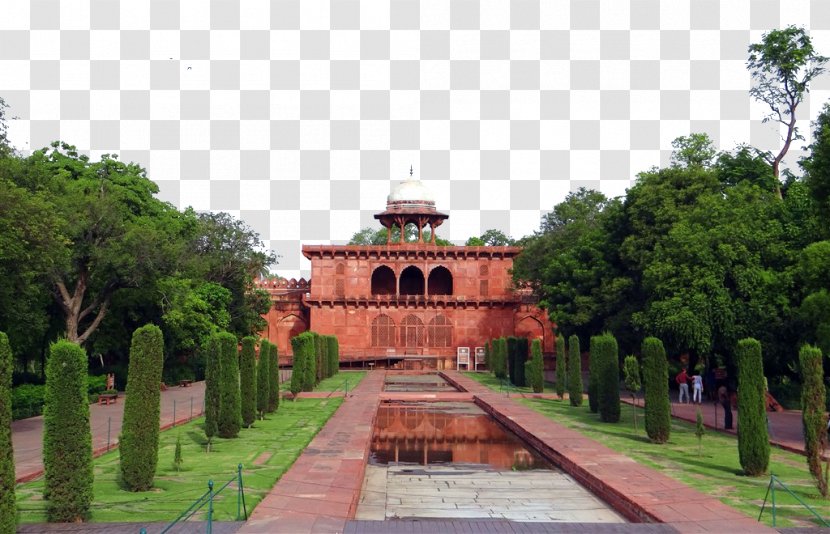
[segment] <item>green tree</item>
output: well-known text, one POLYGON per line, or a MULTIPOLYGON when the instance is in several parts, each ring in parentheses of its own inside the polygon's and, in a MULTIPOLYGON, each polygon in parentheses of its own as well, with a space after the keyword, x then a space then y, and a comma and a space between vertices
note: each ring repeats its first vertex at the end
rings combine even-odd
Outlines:
POLYGON ((338 341, 336 336, 332 335, 333 336, 327 336, 328 350, 328 356, 330 360, 330 376, 332 376, 339 373, 339 346, 338 341))
POLYGON ((310 332, 304 332, 292 338, 291 339, 293 358, 292 373, 290 385, 290 390, 295 401, 299 392, 303 391, 307 381, 305 375, 311 367, 307 360, 313 359, 314 353, 314 345, 313 334, 310 332))
POLYGON ((602 365, 600 361, 601 357, 598 344, 596 345, 598 336, 591 336, 589 344, 589 356, 588 360, 589 368, 589 382, 588 387, 589 407, 590 413, 598 413, 599 409, 600 383, 600 369, 602 365))
POLYGON ((582 373, 581 354, 579 337, 575 335, 570 335, 568 342, 568 348, 569 352, 568 361, 568 393, 571 406, 581 406, 583 401, 583 392, 582 373))
POLYGON ((219 415, 217 421, 217 433, 220 438, 234 438, 238 437, 242 421, 241 416, 241 402, 238 346, 236 337, 232 333, 224 332, 219 334, 220 354, 221 358, 219 387, 220 391, 219 415))
POLYGON ((494 363, 493 371, 496 378, 503 379, 507 378, 507 340, 504 338, 498 338, 493 341, 493 354, 492 358, 494 363))
MULTIPOLYGON (((641 390, 641 381, 639 363, 634 355, 625 356, 623 368, 625 385, 631 394, 632 400, 632 404, 636 407, 636 394, 641 390)), ((632 410, 633 415, 634 427, 636 433, 637 427, 637 411, 636 408, 632 410)))
POLYGON ((771 121, 778 123, 786 128, 783 147, 775 157, 770 156, 775 183, 775 194, 782 199, 779 177, 779 167, 793 140, 803 139, 796 128, 796 109, 803 100, 812 80, 823 73, 827 58, 816 53, 809 36, 803 28, 789 26, 783 29, 775 29, 763 34, 761 42, 749 45, 747 67, 754 82, 750 92, 751 96, 769 107, 771 112, 764 118, 764 122, 771 121))
POLYGON ((15 467, 11 431, 12 409, 12 396, 11 398, 13 359, 8 337, 4 332, 0 332, 0 533, 14 533, 16 529, 16 523, 17 515, 15 493, 15 467))
POLYGON ((278 348, 276 344, 270 344, 270 357, 269 370, 270 374, 269 383, 268 412, 273 412, 278 409, 280 400, 280 382, 279 367, 278 348))
POLYGON ((672 164, 676 166, 687 167, 708 167, 712 165, 716 152, 710 137, 705 133, 693 133, 688 136, 682 136, 677 138, 672 141, 672 146, 674 149, 672 156, 672 164))
POLYGON ((84 521, 89 518, 90 506, 93 499, 93 479, 92 448, 87 391, 87 355, 79 345, 67 340, 62 340, 53 344, 48 362, 43 419, 43 458, 45 475, 44 498, 47 502, 47 521, 52 522, 73 522, 84 521))
POLYGON ((766 403, 764 383, 763 364, 760 341, 750 338, 739 340, 736 351, 738 363, 738 437, 739 459, 744 472, 751 477, 765 474, 769 465, 770 451, 765 408, 766 403))
POLYGON ((591 341, 592 365, 595 352, 597 357, 596 363, 598 364, 597 373, 598 382, 597 386, 598 400, 598 410, 601 421, 614 423, 619 422, 621 411, 620 403, 618 346, 613 334, 605 333, 599 336, 595 336, 591 341))
POLYGON ((218 423, 221 403, 222 359, 222 347, 220 342, 219 333, 214 333, 209 339, 206 350, 205 389, 205 420, 204 429, 208 442, 208 449, 209 451, 212 438, 218 433, 218 423))
MULTIPOLYGON (((388 233, 386 228, 374 229, 370 227, 365 227, 354 234, 347 245, 386 245, 388 233)), ((407 224, 405 230, 404 237, 406 242, 416 242, 418 235, 417 227, 413 224, 407 224)), ((398 243, 400 239, 400 228, 394 227, 391 231, 391 243, 398 243)), ((441 238, 436 235, 436 245, 441 246, 453 246, 452 242, 441 238)), ((431 235, 429 229, 425 229, 423 233, 423 240, 430 243, 431 235)))
POLYGON ((649 337, 643 340, 641 352, 643 360, 643 380, 645 392, 645 425, 647 434, 650 440, 656 443, 666 443, 670 437, 671 425, 671 408, 669 394, 668 362, 663 344, 660 340, 654 337, 649 337))
POLYGON ((804 171, 804 178, 815 204, 816 209, 819 215, 823 238, 830 239, 830 105, 826 102, 813 125, 813 143, 808 147, 809 155, 798 162, 804 171))
POLYGON ((246 336, 242 341, 242 346, 240 354, 240 378, 241 408, 242 422, 248 429, 252 425, 256 418, 257 404, 257 373, 255 349, 256 339, 251 336, 246 336))
POLYGON ((160 417, 160 385, 164 358, 163 350, 164 344, 162 332, 157 326, 150 324, 136 330, 132 337, 122 432, 119 441, 120 467, 122 479, 127 487, 132 491, 146 491, 152 488, 158 459, 158 452, 160 417))
POLYGON ((479 237, 470 237, 465 244, 465 246, 511 246, 515 245, 515 240, 501 231, 496 229, 490 229, 486 231, 479 237))
POLYGON ((531 344, 531 359, 525 363, 525 376, 529 381, 534 393, 542 393, 544 386, 544 369, 543 356, 541 348, 541 340, 535 338, 531 344))
POLYGON ((556 340, 556 392, 559 398, 563 400, 565 392, 567 389, 567 359, 565 347, 565 340, 562 334, 558 334, 556 340))
POLYGON ((183 463, 181 441, 181 436, 177 435, 176 443, 175 447, 173 464, 175 471, 179 472, 183 463))
POLYGON ((826 498, 828 494, 828 471, 826 467, 822 470, 822 455, 826 441, 825 387, 823 380, 824 375, 822 365, 822 351, 815 346, 803 345, 799 353, 802 387, 801 403, 805 449, 809 471, 816 481, 817 488, 822 496, 826 498))
POLYGON ((271 358, 270 353, 270 342, 263 338, 260 342, 259 359, 257 367, 257 410, 260 419, 264 419, 264 414, 268 411, 268 403, 270 395, 270 378, 271 374, 270 367, 270 362, 271 358))

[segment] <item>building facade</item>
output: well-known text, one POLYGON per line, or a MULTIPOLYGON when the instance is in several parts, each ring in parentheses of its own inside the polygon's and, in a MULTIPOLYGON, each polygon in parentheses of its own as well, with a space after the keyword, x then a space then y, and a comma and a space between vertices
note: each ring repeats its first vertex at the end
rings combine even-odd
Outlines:
POLYGON ((554 351, 553 327, 543 310, 539 309, 528 292, 514 290, 511 275, 513 260, 522 250, 517 246, 440 246, 435 244, 435 230, 449 216, 437 211, 431 193, 420 181, 411 178, 398 185, 388 198, 387 210, 374 216, 387 230, 387 244, 352 246, 324 245, 303 246, 302 254, 311 261, 311 280, 260 281, 260 286, 271 294, 274 305, 267 315, 268 329, 263 334, 278 346, 282 364, 290 361, 290 337, 308 329, 324 334, 338 336, 342 361, 391 363, 409 360, 418 361, 418 368, 454 368, 458 347, 468 347, 471 353, 491 338, 515 335, 541 339, 546 354, 554 351), (418 242, 405 242, 403 228, 413 223, 418 231, 418 242), (401 238, 392 239, 398 230, 401 238))

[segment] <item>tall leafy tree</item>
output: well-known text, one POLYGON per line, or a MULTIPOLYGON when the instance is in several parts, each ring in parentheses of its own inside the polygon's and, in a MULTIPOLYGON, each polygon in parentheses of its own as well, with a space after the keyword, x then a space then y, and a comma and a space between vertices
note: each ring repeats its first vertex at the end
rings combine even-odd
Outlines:
POLYGON ((803 139, 796 126, 796 110, 809 90, 809 86, 813 79, 822 74, 828 58, 820 55, 815 51, 809 36, 803 28, 789 26, 785 28, 772 30, 763 34, 761 42, 749 45, 747 67, 754 82, 749 94, 770 108, 770 112, 764 117, 764 122, 773 121, 785 127, 786 133, 783 138, 784 144, 776 156, 769 155, 775 180, 774 191, 778 197, 782 198, 779 180, 781 162, 788 151, 793 140, 803 139))
POLYGON ((12 385, 12 353, 8 338, 4 332, 0 332, 0 533, 12 533, 16 531, 17 512, 15 494, 15 467, 11 433, 12 405, 11 389, 12 385))
POLYGON ((49 522, 75 522, 88 520, 93 496, 93 474, 91 434, 87 393, 87 353, 78 345, 66 340, 61 340, 52 345, 50 357, 48 361, 43 420, 43 458, 45 475, 44 494, 47 505, 47 518, 49 522))
POLYGON ((123 481, 131 491, 146 491, 152 488, 158 459, 158 452, 160 417, 160 385, 164 358, 163 351, 163 336, 161 331, 156 325, 147 325, 134 331, 132 338, 122 433, 119 442, 120 466, 123 481))

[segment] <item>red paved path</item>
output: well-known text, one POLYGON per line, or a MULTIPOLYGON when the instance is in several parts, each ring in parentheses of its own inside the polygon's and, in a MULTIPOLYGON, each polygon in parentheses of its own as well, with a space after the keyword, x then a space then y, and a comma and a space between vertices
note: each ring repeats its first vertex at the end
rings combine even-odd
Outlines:
POLYGON ((669 524, 681 532, 723 532, 726 528, 730 533, 745 532, 776 532, 717 500, 618 453, 506 397, 457 372, 446 370, 445 375, 476 396, 479 405, 540 450, 554 459, 556 464, 587 487, 602 497, 619 511, 630 510, 627 515, 669 524))
POLYGON ((271 491, 256 508, 241 532, 254 533, 275 533, 282 532, 296 534, 315 532, 324 533, 342 532, 348 519, 353 518, 363 481, 375 416, 386 373, 382 371, 371 371, 366 376, 312 441, 290 469, 283 475, 271 491))
MULTIPOLYGON (((39 416, 12 422, 12 434, 17 482, 31 480, 43 473, 42 454, 43 417, 39 416)), ((161 393, 161 428, 166 428, 173 424, 174 400, 176 424, 182 424, 191 418, 191 398, 194 418, 202 413, 204 393, 204 382, 195 382, 189 387, 171 387, 161 393)), ((118 400, 115 404, 104 405, 94 404, 90 405, 90 421, 92 434, 93 448, 97 455, 106 452, 109 423, 110 449, 117 445, 122 423, 125 395, 120 392, 118 400)))

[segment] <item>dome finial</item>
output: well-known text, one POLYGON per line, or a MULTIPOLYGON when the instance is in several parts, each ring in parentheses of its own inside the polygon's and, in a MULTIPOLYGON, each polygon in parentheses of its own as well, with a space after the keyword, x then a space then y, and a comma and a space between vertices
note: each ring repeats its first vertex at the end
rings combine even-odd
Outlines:
POLYGON ((414 176, 413 175, 413 167, 411 164, 410 169, 410 177, 414 176))

